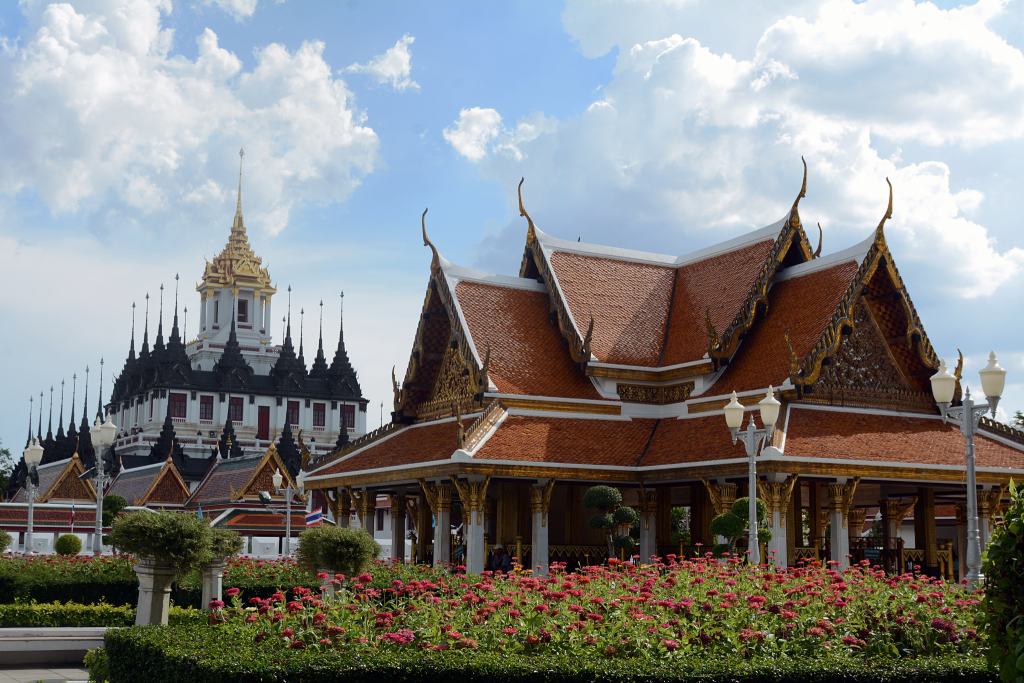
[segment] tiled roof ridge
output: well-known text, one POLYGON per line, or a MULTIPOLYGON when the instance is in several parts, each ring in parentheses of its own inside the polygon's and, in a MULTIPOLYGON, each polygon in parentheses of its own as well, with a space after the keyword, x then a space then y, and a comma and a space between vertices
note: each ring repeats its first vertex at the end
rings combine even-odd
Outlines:
POLYGON ((799 248, 806 262, 815 259, 803 229, 798 211, 799 200, 806 195, 807 167, 805 161, 802 187, 782 228, 779 232, 771 249, 765 259, 747 296, 728 327, 719 335, 711 321, 710 310, 705 310, 705 323, 708 336, 708 354, 716 369, 736 353, 741 339, 755 323, 759 306, 765 314, 768 308, 768 291, 775 275, 784 260, 795 246, 799 248))
POLYGON ((884 224, 892 215, 893 191, 888 179, 889 187, 888 207, 872 237, 872 241, 840 304, 811 350, 804 358, 798 358, 786 334, 786 343, 790 359, 790 382, 796 387, 798 397, 802 396, 804 388, 813 384, 819 377, 823 361, 837 351, 843 329, 853 329, 853 307, 862 295, 864 289, 880 267, 885 269, 900 297, 907 320, 906 336, 908 344, 917 345, 920 359, 926 367, 938 368, 939 362, 888 249, 884 234, 884 224))

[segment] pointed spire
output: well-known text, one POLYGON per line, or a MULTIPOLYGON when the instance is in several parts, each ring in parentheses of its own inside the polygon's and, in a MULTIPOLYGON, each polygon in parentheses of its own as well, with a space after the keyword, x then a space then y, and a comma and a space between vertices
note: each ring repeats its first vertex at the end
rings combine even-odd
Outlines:
POLYGON ((172 330, 171 334, 172 338, 178 338, 178 296, 179 274, 176 272, 175 279, 175 297, 174 314, 172 330))
POLYGON ((134 333, 135 317, 135 311, 136 305, 133 301, 132 308, 132 321, 131 334, 130 349, 128 359, 129 362, 135 360, 134 333))
POLYGON ((340 293, 340 311, 339 342, 331 365, 328 372, 332 394, 349 398, 359 397, 361 393, 355 372, 350 363, 344 343, 343 306, 344 300, 344 292, 340 293))
POLYGON ((299 350, 298 359, 303 368, 305 368, 303 349, 304 320, 304 319, 304 308, 300 310, 300 343, 299 350))
POLYGON ((32 439, 31 428, 31 419, 33 410, 34 396, 30 396, 30 407, 28 425, 28 436, 25 448, 27 449, 31 443, 32 439))
POLYGON ((84 395, 83 408, 83 413, 82 422, 86 429, 88 428, 88 422, 87 418, 88 412, 88 388, 89 368, 87 365, 86 370, 86 383, 84 395))
POLYGON ((73 374, 73 389, 72 402, 70 422, 71 427, 69 428, 69 432, 73 429, 75 429, 75 399, 76 395, 77 373, 73 374))
POLYGON ((62 440, 65 435, 63 423, 63 406, 64 398, 65 380, 62 379, 61 385, 60 412, 58 422, 58 426, 57 439, 62 440))
POLYGON ((159 306, 158 329, 157 336, 154 345, 154 352, 163 351, 164 345, 162 330, 162 320, 163 298, 164 285, 160 284, 160 302, 159 306))
POLYGON ((323 329, 322 325, 323 317, 323 302, 321 299, 320 306, 320 327, 318 351, 314 362, 310 370, 309 376, 313 379, 322 379, 326 377, 328 369, 323 347, 323 329))
POLYGON ((146 298, 146 307, 144 321, 144 337, 140 353, 140 358, 149 357, 148 328, 148 311, 150 295, 147 291, 146 298))
POLYGON ((187 341, 187 305, 183 309, 184 316, 183 317, 183 326, 182 337, 187 341))
POLYGON ((239 184, 236 214, 236 227, 238 224, 238 219, 242 217, 241 192, 242 171, 242 167, 244 159, 244 148, 240 148, 239 154, 240 158, 239 184))
POLYGON ((46 440, 51 442, 53 437, 52 430, 52 415, 53 393, 54 389, 51 384, 50 395, 50 404, 48 426, 48 430, 46 440))
POLYGON ((99 395, 97 401, 97 412, 96 414, 98 418, 103 419, 102 404, 102 392, 103 370, 104 360, 101 356, 100 366, 101 366, 100 374, 99 395))
POLYGON ((294 352, 291 338, 290 315, 290 305, 291 285, 288 286, 289 298, 284 341, 280 349, 280 354, 270 374, 275 378, 275 384, 278 390, 304 388, 307 372, 304 363, 300 363, 294 352))
POLYGON ((42 390, 40 393, 40 408, 39 412, 38 423, 37 440, 41 442, 42 440, 41 424, 42 406, 44 393, 42 390))

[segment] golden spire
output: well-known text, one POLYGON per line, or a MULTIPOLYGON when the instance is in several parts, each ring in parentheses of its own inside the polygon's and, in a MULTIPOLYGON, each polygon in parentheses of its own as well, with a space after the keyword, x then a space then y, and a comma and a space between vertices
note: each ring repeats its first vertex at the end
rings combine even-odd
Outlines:
POLYGON ((241 197, 242 164, 244 160, 244 148, 240 148, 239 154, 240 158, 239 184, 236 214, 236 228, 239 223, 238 219, 242 216, 241 197))

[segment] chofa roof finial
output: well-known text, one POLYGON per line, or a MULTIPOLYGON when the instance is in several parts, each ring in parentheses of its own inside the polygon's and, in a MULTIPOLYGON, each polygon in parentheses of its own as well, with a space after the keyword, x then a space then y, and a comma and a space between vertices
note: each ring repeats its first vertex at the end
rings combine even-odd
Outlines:
POLYGON ((892 184, 887 177, 886 181, 889 186, 889 199, 887 209, 885 214, 882 218, 876 230, 876 242, 884 241, 884 225, 887 219, 891 219, 893 207, 893 191, 892 184))
POLYGON ((523 202, 521 189, 525 178, 522 176, 518 188, 519 208, 521 217, 526 217, 528 224, 528 230, 527 241, 531 242, 535 240, 535 225, 527 211, 525 210, 523 202))
POLYGON ((432 265, 439 267, 439 256, 438 251, 429 238, 426 231, 425 222, 425 218, 428 208, 425 209, 421 217, 423 242, 424 240, 424 246, 428 246, 432 251, 433 257, 433 261, 432 265))

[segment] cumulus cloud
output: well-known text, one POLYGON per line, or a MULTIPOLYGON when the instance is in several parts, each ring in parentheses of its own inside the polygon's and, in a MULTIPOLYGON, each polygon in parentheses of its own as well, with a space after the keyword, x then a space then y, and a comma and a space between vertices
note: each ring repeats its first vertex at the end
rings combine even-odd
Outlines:
POLYGON ((474 162, 482 159, 488 154, 488 145, 493 141, 492 150, 506 154, 517 160, 522 160, 524 155, 519 148, 520 144, 537 138, 541 133, 553 131, 557 125, 555 120, 544 116, 543 112, 536 112, 518 122, 514 130, 510 130, 505 127, 501 116, 495 109, 474 107, 461 110, 459 118, 443 131, 443 136, 459 154, 474 162))
MULTIPOLYGON (((918 150, 954 145, 965 150, 1024 138, 1024 56, 988 29, 1003 5, 993 2, 944 11, 930 4, 833 1, 799 16, 775 17, 752 38, 746 59, 713 49, 680 32, 692 28, 685 18, 693 3, 636 3, 658 21, 615 25, 623 10, 617 6, 594 6, 586 18, 569 3, 567 27, 585 50, 597 55, 615 36, 662 33, 657 39, 622 45, 613 77, 600 98, 575 117, 551 123, 529 140, 515 141, 516 154, 503 154, 502 138, 513 136, 501 126, 501 115, 495 110, 465 110, 445 136, 458 151, 479 164, 481 172, 508 187, 508 204, 515 206, 515 184, 508 181, 525 174, 532 215, 539 225, 585 225, 590 241, 679 254, 782 217, 799 187, 802 154, 810 166, 809 193, 800 210, 809 224, 820 219, 826 231, 826 250, 856 243, 871 233, 885 209, 888 176, 895 186, 895 214, 886 231, 900 264, 948 264, 948 270, 920 270, 922 285, 953 297, 976 298, 1022 280, 1024 250, 1002 248, 987 228, 966 216, 986 200, 978 188, 954 188, 950 166, 936 158, 903 162, 898 154, 880 154, 877 143, 915 145, 918 150), (621 226, 633 226, 626 238, 621 226), (681 19, 664 21, 673 12, 681 19)), ((484 239, 480 254, 487 268, 521 238, 521 226, 515 223, 501 235, 484 239)))
POLYGON ((345 71, 366 73, 375 79, 378 84, 384 85, 389 84, 395 90, 400 92, 409 89, 418 90, 420 86, 410 78, 411 68, 411 54, 408 47, 415 41, 414 37, 407 34, 382 55, 378 55, 366 64, 354 64, 348 67, 345 71))
POLYGON ((234 17, 236 21, 241 21, 253 15, 256 9, 257 4, 257 0, 201 0, 201 5, 211 6, 215 6, 234 17))
POLYGON ((306 201, 343 201, 378 162, 378 137, 352 105, 351 94, 323 58, 324 43, 309 41, 293 52, 275 43, 255 51, 255 68, 246 72, 236 55, 219 46, 216 34, 208 28, 196 38, 199 53, 194 61, 172 52, 175 34, 161 23, 171 8, 168 2, 115 4, 80 13, 69 5, 26 6, 33 32, 22 47, 13 48, 0 66, 0 148, 5 149, 5 162, 0 168, 0 195, 34 192, 55 212, 86 210, 102 225, 105 205, 118 203, 118 225, 105 225, 107 229, 202 222, 224 212, 223 202, 231 195, 239 145, 247 149, 246 206, 259 228, 274 234, 285 228, 292 206, 306 201), (181 205, 195 207, 192 215, 180 216, 181 205))

